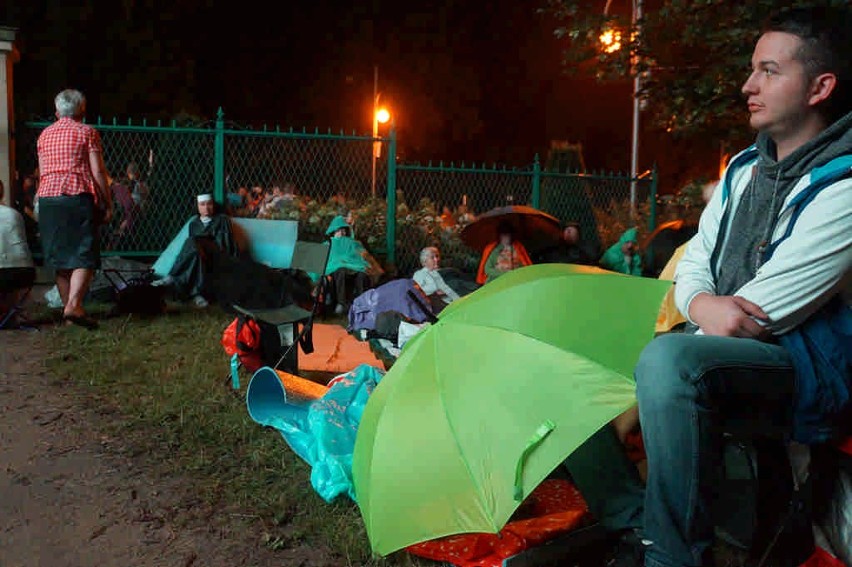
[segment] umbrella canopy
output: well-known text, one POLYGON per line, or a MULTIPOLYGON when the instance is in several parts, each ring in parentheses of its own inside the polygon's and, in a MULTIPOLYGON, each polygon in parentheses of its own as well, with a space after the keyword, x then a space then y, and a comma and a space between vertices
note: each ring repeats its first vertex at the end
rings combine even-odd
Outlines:
POLYGON ((522 501, 565 457, 602 426, 636 402, 632 370, 644 345, 652 338, 658 307, 670 283, 566 264, 542 264, 515 270, 448 306, 434 323, 414 336, 369 399, 358 430, 353 459, 355 493, 373 549, 382 556, 412 544, 452 534, 499 531, 522 501))
POLYGON ((501 223, 507 223, 512 227, 515 239, 519 241, 529 250, 534 250, 554 244, 561 239, 561 226, 558 219, 540 210, 528 206, 516 205, 496 208, 482 214, 473 222, 462 229, 460 237, 468 246, 481 251, 490 243, 498 239, 498 228, 501 223))

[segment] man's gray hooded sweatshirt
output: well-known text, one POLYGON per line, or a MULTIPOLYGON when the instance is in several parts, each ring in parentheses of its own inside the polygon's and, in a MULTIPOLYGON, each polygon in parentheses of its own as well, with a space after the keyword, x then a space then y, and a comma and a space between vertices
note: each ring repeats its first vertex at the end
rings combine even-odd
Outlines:
POLYGON ((763 131, 758 135, 756 143, 759 154, 750 182, 731 221, 730 236, 725 242, 716 283, 716 295, 732 295, 756 275, 762 247, 768 243, 784 201, 800 178, 815 168, 824 165, 838 156, 852 153, 852 111, 782 160, 776 161, 776 148, 774 142, 763 131))

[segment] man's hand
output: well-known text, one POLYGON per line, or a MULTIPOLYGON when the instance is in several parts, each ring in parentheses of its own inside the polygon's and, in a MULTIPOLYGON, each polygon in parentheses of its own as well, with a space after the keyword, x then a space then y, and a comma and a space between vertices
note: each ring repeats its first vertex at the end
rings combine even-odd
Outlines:
POLYGON ((760 306, 738 296, 716 296, 706 293, 696 295, 690 304, 689 309, 690 318, 708 335, 752 338, 763 340, 769 337, 769 331, 758 323, 755 319, 768 322, 769 318, 760 306))

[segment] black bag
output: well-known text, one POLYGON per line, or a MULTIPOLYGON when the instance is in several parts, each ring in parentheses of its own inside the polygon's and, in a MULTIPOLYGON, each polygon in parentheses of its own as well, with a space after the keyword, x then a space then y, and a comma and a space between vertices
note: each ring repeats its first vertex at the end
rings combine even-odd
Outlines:
POLYGON ((137 314, 150 316, 162 314, 166 310, 165 293, 165 288, 151 285, 154 275, 150 272, 146 272, 139 276, 127 279, 123 276, 119 270, 109 269, 103 269, 103 273, 113 286, 115 290, 115 312, 123 314, 137 314))
POLYGON ((769 557, 774 565, 800 565, 810 556, 814 548, 809 499, 809 487, 796 487, 792 477, 792 470, 785 444, 775 440, 759 438, 746 440, 726 436, 720 477, 713 509, 717 536, 729 544, 748 552, 751 560, 756 564, 764 564, 769 557))

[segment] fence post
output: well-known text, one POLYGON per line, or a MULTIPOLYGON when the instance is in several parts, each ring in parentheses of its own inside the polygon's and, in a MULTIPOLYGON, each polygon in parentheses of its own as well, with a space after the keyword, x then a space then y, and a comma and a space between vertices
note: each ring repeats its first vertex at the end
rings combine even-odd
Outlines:
POLYGON ((653 167, 652 172, 650 191, 650 199, 649 224, 648 229, 650 234, 656 227, 657 188, 658 180, 658 174, 656 162, 653 167))
POLYGON ((390 138, 387 156, 387 196, 386 201, 387 207, 386 230, 386 246, 387 250, 386 263, 391 266, 395 266, 396 230, 396 169, 397 135, 395 125, 392 125, 390 131, 390 138))
POLYGON ((214 200, 220 205, 224 205, 225 201, 224 188, 224 114, 222 108, 219 107, 215 124, 214 153, 214 200))
POLYGON ((532 192, 531 197, 531 205, 533 208, 540 209, 540 203, 541 197, 540 192, 541 170, 538 152, 535 155, 533 167, 532 192))

